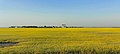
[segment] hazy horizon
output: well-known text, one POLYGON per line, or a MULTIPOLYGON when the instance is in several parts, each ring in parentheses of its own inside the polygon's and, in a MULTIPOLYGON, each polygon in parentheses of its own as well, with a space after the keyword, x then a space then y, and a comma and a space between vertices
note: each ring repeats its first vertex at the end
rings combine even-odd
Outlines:
POLYGON ((100 27, 98 26, 103 27, 101 26, 108 27, 120 27, 120 0, 0 0, 0 27, 7 27, 13 25, 62 25, 60 24, 64 23, 68 25, 86 26, 88 26, 93 27, 91 26, 100 27))

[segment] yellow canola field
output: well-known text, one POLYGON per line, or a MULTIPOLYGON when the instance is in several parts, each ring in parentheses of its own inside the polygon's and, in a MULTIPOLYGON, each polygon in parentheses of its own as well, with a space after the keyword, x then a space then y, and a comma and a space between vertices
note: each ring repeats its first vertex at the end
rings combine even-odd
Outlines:
POLYGON ((0 47, 0 54, 120 54, 120 28, 0 28, 0 42, 20 42, 14 45, 15 46, 0 47))

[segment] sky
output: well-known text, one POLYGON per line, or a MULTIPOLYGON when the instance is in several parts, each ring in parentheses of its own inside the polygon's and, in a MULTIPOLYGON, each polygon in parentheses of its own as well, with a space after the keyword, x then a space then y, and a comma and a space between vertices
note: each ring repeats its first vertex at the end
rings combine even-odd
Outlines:
POLYGON ((5 27, 5 26, 18 25, 62 25, 60 24, 64 23, 68 25, 85 26, 116 26, 120 26, 120 0, 0 0, 0 26, 5 27))

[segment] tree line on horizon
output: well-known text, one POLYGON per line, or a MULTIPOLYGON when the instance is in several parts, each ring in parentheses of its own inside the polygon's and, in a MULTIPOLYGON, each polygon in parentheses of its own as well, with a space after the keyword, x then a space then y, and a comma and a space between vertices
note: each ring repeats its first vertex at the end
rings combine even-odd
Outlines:
POLYGON ((44 25, 46 26, 12 26, 8 28, 83 28, 83 27, 71 26, 48 26, 44 25))

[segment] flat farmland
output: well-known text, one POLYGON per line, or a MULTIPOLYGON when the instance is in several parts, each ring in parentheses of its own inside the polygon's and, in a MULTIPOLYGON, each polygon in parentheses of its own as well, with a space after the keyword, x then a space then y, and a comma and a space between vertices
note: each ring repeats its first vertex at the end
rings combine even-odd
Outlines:
POLYGON ((120 28, 0 28, 0 54, 120 54, 120 28))

